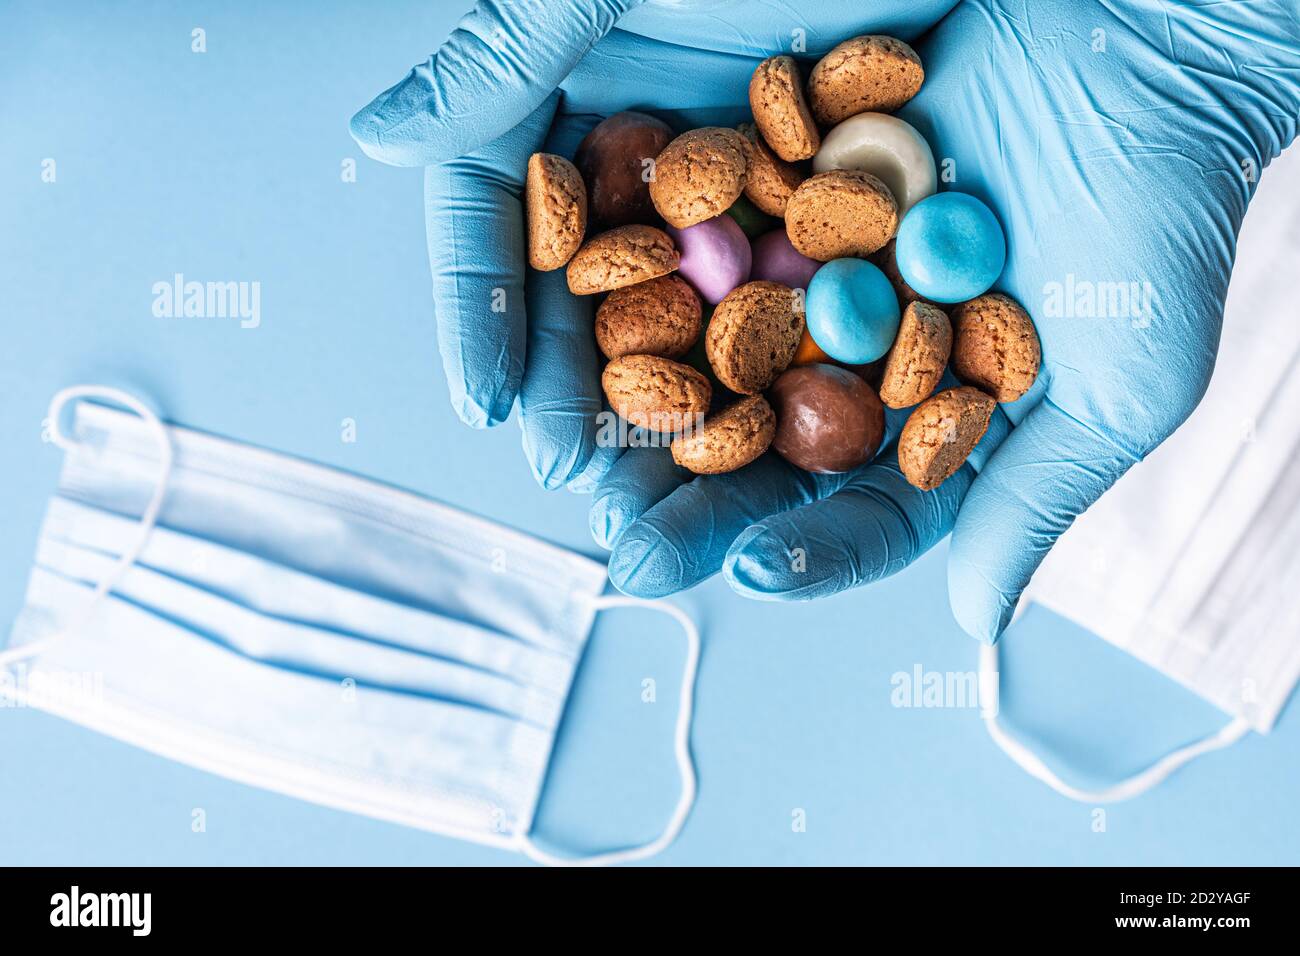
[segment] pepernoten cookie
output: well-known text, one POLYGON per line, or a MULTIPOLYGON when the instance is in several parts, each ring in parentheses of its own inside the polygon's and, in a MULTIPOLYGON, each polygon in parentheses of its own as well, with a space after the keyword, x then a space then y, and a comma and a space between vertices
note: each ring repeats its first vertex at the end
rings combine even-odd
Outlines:
POLYGON ((729 293, 715 309, 705 335, 706 354, 714 373, 722 384, 738 394, 753 395, 763 391, 790 365, 804 331, 805 321, 801 296, 789 287, 770 281, 748 282, 729 293))
POLYGON ((780 159, 791 162, 812 158, 820 146, 821 138, 805 99, 800 71, 794 59, 786 55, 778 55, 762 61, 752 75, 748 91, 749 101, 756 125, 763 138, 780 159))
POLYGON ((960 468, 987 430, 996 402, 978 389, 964 386, 939 392, 922 403, 913 411, 903 428, 898 441, 898 461, 902 473, 913 486, 923 490, 935 489, 960 468))
POLYGON ((721 474, 736 470, 750 463, 764 453, 771 444, 776 430, 776 417, 768 402, 760 395, 744 398, 706 419, 700 428, 675 438, 670 447, 675 463, 697 474, 721 474))
POLYGON ((615 290, 667 274, 678 269, 679 255, 670 237, 662 229, 641 225, 627 225, 601 233, 586 242, 569 261, 566 276, 569 289, 573 294, 584 295, 615 290))
POLYGON ((607 358, 614 359, 624 355, 645 354, 675 359, 687 354, 698 339, 702 330, 702 305, 699 297, 687 283, 676 275, 667 275, 613 291, 598 308, 595 319, 595 335, 599 348, 607 358))
POLYGON ((711 399, 712 388, 704 375, 690 366, 660 357, 647 355, 628 355, 611 360, 602 374, 602 387, 612 409, 630 424, 661 433, 675 433, 694 426, 699 417, 707 413, 711 399))
POLYGON ((784 217, 789 198, 807 177, 799 168, 782 160, 773 153, 759 134, 754 124, 744 123, 737 128, 751 144, 747 179, 743 194, 759 209, 770 216, 784 217))
POLYGON ((841 258, 856 257, 863 258, 883 247, 896 234, 899 221, 897 205, 889 189, 876 177, 861 170, 831 170, 813 176, 802 183, 789 199, 786 208, 786 230, 792 245, 803 255, 823 262, 841 258))
POLYGON ((1035 327, 1027 312, 1013 299, 1001 293, 987 293, 957 306, 952 313, 954 336, 952 355, 953 370, 959 379, 983 390, 1000 402, 1012 402, 1024 395, 1035 382, 1041 362, 1041 350, 1035 327))
POLYGON ((741 195, 746 183, 749 153, 748 141, 737 130, 723 127, 706 127, 683 133, 670 142, 655 160, 653 178, 650 184, 650 195, 657 211, 669 225, 680 229, 720 215, 741 195))
POLYGON ((917 404, 929 396, 941 379, 949 358, 952 342, 952 331, 948 317, 940 308, 923 302, 912 302, 904 310, 893 346, 886 357, 879 393, 884 405, 896 409, 907 408, 917 404))
POLYGON ((582 178, 575 166, 567 160, 554 154, 535 153, 529 158, 525 187, 528 253, 530 267, 540 271, 551 271, 565 266, 581 245, 587 222, 587 194, 582 178))
POLYGON ((832 126, 851 116, 866 112, 893 112, 905 104, 919 91, 925 77, 921 60, 908 44, 889 36, 859 36, 846 41, 833 48, 811 71, 807 88, 809 105, 816 120, 824 126, 832 126))

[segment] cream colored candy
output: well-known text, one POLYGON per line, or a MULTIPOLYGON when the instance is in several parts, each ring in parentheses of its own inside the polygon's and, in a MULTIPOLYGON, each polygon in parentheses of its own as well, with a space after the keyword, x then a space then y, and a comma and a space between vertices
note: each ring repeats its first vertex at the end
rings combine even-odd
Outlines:
POLYGON ((855 169, 870 173, 885 183, 897 202, 900 219, 913 205, 937 191, 937 178, 933 154, 926 140, 909 123, 888 114, 868 112, 853 116, 836 125, 825 137, 813 160, 814 173, 819 173, 835 169, 855 169))

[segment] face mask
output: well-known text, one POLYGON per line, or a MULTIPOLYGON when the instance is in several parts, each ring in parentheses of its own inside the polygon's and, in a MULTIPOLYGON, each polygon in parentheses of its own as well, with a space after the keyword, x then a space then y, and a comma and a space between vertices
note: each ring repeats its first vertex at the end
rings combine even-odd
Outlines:
MULTIPOLYGON (((1100 792, 1079 791, 1058 779, 1037 757, 993 720, 987 725, 995 740, 1024 768, 1066 795, 1091 802, 1124 799, 1150 788, 1192 758, 1235 742, 1251 730, 1268 733, 1300 679, 1300 602, 1295 587, 1300 578, 1300 325, 1293 320, 1293 263, 1300 246, 1300 148, 1281 155, 1261 181, 1241 232, 1214 378, 1200 407, 1173 437, 1132 470, 1069 529, 1039 569, 1020 604, 1039 603, 1085 627, 1172 678, 1233 717, 1221 731, 1165 757, 1139 775, 1100 792)), ((981 660, 986 673, 997 671, 997 649, 985 649, 981 660)))
POLYGON ((520 852, 547 864, 605 864, 644 859, 672 843, 694 802, 695 780, 688 744, 699 637, 692 621, 672 604, 601 595, 606 569, 594 561, 447 506, 358 477, 162 423, 145 405, 115 390, 86 386, 60 392, 48 413, 52 440, 66 452, 58 490, 47 512, 25 601, 0 662, 12 698, 154 752, 235 780, 348 811, 520 852), (529 833, 571 682, 598 610, 643 605, 672 616, 686 633, 687 652, 674 739, 682 795, 662 836, 646 845, 573 860, 537 848, 529 833), (64 405, 84 396, 121 403, 140 417, 82 401, 75 406, 71 437, 60 428, 64 405))

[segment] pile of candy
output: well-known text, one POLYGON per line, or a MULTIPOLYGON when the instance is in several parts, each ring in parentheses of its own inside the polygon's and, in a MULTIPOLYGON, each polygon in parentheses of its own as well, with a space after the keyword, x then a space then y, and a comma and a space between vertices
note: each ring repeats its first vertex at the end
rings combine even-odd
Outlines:
POLYGON ((1033 385, 1041 361, 1036 331, 1025 309, 1006 295, 988 292, 1005 265, 1006 241, 995 215, 974 196, 939 191, 931 147, 912 126, 891 114, 920 91, 923 67, 912 48, 892 37, 863 36, 841 43, 815 65, 805 86, 793 57, 771 56, 755 69, 748 91, 754 123, 674 132, 661 120, 643 113, 621 112, 598 124, 579 146, 574 162, 542 152, 530 158, 526 187, 530 266, 540 270, 567 268, 568 289, 576 295, 606 294, 596 313, 594 335, 608 363, 601 379, 608 403, 628 424, 670 437, 674 460, 698 474, 718 474, 741 468, 771 448, 798 467, 817 472, 847 472, 875 456, 885 431, 884 408, 914 408, 899 437, 899 466, 912 485, 932 490, 958 469, 985 432, 997 402, 1015 401, 1033 385), (934 392, 948 367, 964 385, 934 392))

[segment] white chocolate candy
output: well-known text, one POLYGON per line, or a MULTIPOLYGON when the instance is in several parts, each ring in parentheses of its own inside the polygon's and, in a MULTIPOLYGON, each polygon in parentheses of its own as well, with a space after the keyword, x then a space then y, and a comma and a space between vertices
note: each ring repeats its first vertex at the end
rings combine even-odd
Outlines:
POLYGON ((868 112, 853 116, 836 125, 823 139, 821 147, 812 160, 815 174, 835 169, 863 170, 881 179, 893 194, 898 206, 900 219, 914 204, 936 192, 937 178, 933 154, 926 140, 909 124, 894 116, 882 113, 868 112))

